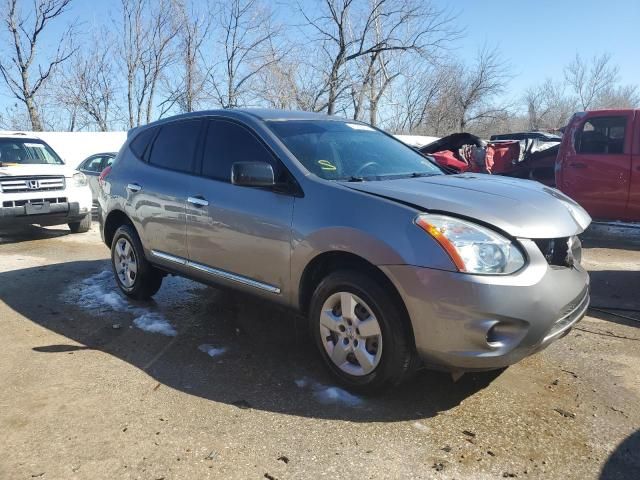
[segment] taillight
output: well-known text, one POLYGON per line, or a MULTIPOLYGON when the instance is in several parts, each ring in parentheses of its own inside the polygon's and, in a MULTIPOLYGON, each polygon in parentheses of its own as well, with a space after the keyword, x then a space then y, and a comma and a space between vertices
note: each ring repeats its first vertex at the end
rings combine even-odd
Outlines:
POLYGON ((111 166, 108 166, 100 173, 98 181, 101 186, 105 185, 104 184, 105 179, 109 174, 111 171, 111 166))

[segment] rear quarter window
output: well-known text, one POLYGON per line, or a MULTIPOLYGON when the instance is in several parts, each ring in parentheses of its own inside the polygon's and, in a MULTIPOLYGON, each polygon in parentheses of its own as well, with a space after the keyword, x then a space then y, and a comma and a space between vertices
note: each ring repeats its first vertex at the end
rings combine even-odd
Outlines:
POLYGON ((132 140, 130 144, 130 148, 134 154, 139 158, 142 159, 149 145, 153 139, 157 132, 158 128, 150 128, 141 132, 132 140))

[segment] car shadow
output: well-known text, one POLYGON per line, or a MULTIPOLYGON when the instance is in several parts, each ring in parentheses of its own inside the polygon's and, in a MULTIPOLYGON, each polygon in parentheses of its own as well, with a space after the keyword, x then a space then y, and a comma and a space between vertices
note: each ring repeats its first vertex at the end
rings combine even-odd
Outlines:
POLYGON ((27 241, 49 239, 67 235, 71 233, 69 229, 65 227, 51 228, 46 228, 35 225, 25 225, 0 229, 0 245, 7 244, 19 243, 27 241))
POLYGON ((589 272, 591 283, 591 307, 589 311, 590 316, 632 327, 640 327, 640 300, 637 295, 640 284, 640 270, 597 270, 589 272))
POLYGON ((77 355, 79 362, 85 350, 98 350, 114 356, 146 372, 159 383, 152 390, 164 386, 207 399, 245 408, 316 418, 339 419, 362 422, 379 421, 400 421, 432 417, 456 406, 464 399, 487 387, 502 371, 468 374, 455 382, 445 373, 422 371, 413 379, 399 387, 374 397, 354 396, 334 385, 306 333, 304 322, 290 311, 247 296, 206 287, 183 279, 167 278, 154 302, 132 303, 118 293, 106 260, 69 262, 0 273, 0 299, 25 319, 66 337, 68 341, 39 345, 29 351, 38 355, 77 355), (141 319, 167 319, 177 332, 176 336, 166 336, 136 328, 141 319))
POLYGON ((600 474, 600 480, 613 480, 636 479, 640 478, 640 430, 637 430, 626 438, 614 451, 607 460, 600 474))

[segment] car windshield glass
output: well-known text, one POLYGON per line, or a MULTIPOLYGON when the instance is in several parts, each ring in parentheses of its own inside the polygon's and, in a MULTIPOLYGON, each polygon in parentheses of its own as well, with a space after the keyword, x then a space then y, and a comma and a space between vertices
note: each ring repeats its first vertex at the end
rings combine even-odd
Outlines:
POLYGON ((41 141, 32 139, 0 138, 0 163, 5 165, 10 164, 62 164, 64 163, 60 158, 48 145, 41 141))
POLYGON ((362 124, 328 120, 290 120, 288 121, 271 121, 267 124, 300 162, 311 172, 324 179, 357 181, 366 180, 378 180, 388 178, 408 176, 426 176, 443 174, 441 170, 429 160, 408 146, 371 127, 362 124))

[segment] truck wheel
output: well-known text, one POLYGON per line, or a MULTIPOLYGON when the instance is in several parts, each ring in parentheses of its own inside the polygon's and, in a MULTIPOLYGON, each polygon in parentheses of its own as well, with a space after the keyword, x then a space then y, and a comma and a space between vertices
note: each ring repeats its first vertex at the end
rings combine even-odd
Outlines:
POLYGON ((151 265, 146 259, 138 234, 131 225, 123 225, 116 230, 111 246, 111 257, 112 267, 118 286, 123 293, 129 297, 138 300, 145 300, 149 299, 160 289, 163 277, 163 273, 151 265))
POLYGON ((71 222, 67 224, 72 233, 83 233, 87 232, 91 228, 92 220, 91 214, 87 214, 81 221, 77 222, 71 222))
POLYGON ((338 381, 351 390, 363 393, 371 393, 398 384, 408 377, 414 366, 414 350, 403 324, 404 311, 386 289, 368 276, 354 271, 337 271, 324 278, 317 287, 312 298, 310 312, 310 324, 311 332, 325 362, 338 381))

